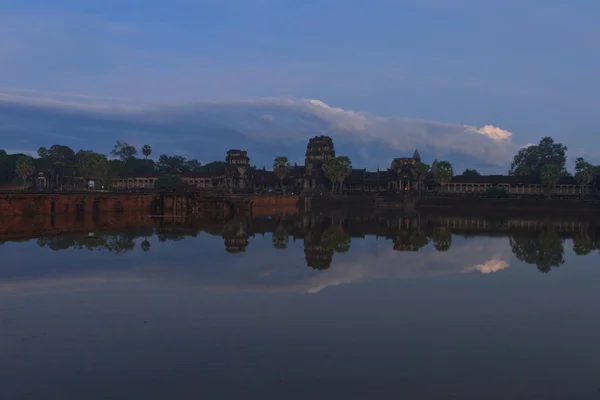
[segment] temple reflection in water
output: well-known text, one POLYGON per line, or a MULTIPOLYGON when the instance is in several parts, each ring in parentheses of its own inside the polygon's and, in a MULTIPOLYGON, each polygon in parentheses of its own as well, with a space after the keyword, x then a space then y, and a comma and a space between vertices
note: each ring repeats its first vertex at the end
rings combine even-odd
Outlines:
POLYGON ((155 235, 160 242, 176 241, 198 236, 201 232, 222 237, 224 248, 229 254, 244 252, 251 243, 251 238, 260 235, 271 235, 273 249, 285 250, 291 241, 302 240, 307 267, 322 270, 329 268, 336 253, 349 252, 353 240, 369 236, 388 241, 393 250, 401 252, 417 252, 427 246, 431 246, 440 252, 448 251, 452 247, 453 238, 476 236, 490 236, 507 237, 514 255, 523 262, 537 266, 544 273, 564 263, 564 248, 566 239, 572 239, 574 253, 583 256, 600 249, 600 231, 598 226, 589 220, 560 218, 547 219, 471 217, 424 215, 397 215, 375 214, 347 215, 342 213, 301 215, 293 214, 224 220, 195 217, 169 216, 154 218, 143 215, 101 215, 89 220, 53 221, 51 226, 40 220, 26 224, 22 221, 17 221, 0 233, 0 241, 24 241, 35 237, 39 246, 57 251, 71 248, 104 251, 121 254, 131 251, 138 247, 144 252, 153 251, 148 238, 155 235))

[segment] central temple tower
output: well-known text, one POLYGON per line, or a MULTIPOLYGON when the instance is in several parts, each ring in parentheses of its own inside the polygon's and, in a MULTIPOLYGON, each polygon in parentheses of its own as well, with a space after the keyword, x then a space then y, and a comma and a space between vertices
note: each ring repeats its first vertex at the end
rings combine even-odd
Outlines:
POLYGON ((317 136, 310 139, 306 151, 305 158, 306 174, 312 174, 318 171, 322 173, 322 164, 335 157, 335 152, 332 137, 324 136, 317 136))
POLYGON ((327 191, 328 180, 325 176, 323 170, 323 164, 335 157, 335 153, 333 141, 329 136, 317 136, 310 139, 307 148, 305 158, 305 167, 304 190, 313 191, 327 191))

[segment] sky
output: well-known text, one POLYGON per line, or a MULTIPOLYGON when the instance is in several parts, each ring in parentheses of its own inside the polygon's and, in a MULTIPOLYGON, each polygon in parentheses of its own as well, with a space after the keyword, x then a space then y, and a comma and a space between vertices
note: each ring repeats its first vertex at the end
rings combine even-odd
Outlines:
POLYGON ((398 117, 480 127, 491 125, 512 133, 516 147, 537 142, 547 134, 566 144, 570 150, 600 159, 600 138, 596 133, 600 85, 600 55, 598 49, 600 2, 589 0, 558 1, 554 0, 405 0, 307 1, 244 0, 98 1, 72 0, 2 0, 0 8, 0 100, 13 101, 17 95, 42 100, 69 96, 69 104, 100 102, 111 104, 183 104, 265 98, 293 98, 318 100, 329 106, 389 118, 398 117))

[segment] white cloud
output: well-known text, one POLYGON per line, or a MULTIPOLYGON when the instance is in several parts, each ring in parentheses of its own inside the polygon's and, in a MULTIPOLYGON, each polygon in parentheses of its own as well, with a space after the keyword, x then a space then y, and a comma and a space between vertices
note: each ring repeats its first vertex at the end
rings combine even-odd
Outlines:
POLYGON ((470 126, 466 126, 467 130, 481 134, 486 136, 494 140, 499 141, 504 141, 510 139, 513 135, 513 133, 509 131, 500 128, 492 125, 485 125, 484 127, 478 128, 470 126))
POLYGON ((479 271, 483 274, 488 274, 502 270, 508 268, 509 266, 508 262, 504 260, 495 259, 491 259, 484 263, 480 264, 470 267, 465 268, 465 272, 475 271, 479 271))

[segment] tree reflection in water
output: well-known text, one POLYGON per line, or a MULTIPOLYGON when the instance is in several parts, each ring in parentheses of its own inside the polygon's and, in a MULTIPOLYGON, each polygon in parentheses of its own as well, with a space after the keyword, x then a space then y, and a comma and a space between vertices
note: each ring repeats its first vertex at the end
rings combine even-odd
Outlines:
POLYGON ((288 247, 289 239, 289 234, 283 224, 279 224, 276 229, 272 236, 273 247, 277 249, 285 249, 288 247))
MULTIPOLYGON (((364 238, 367 234, 391 240, 393 249, 397 251, 418 251, 431 245, 436 251, 445 252, 451 250, 454 233, 466 237, 474 237, 481 234, 508 237, 511 249, 516 258, 528 264, 536 265, 541 272, 546 273, 565 263, 564 239, 571 238, 573 242, 573 251, 576 255, 585 256, 600 249, 600 230, 589 221, 563 221, 523 219, 515 218, 473 218, 424 216, 350 215, 305 214, 299 215, 223 220, 210 220, 192 217, 186 218, 165 218, 152 220, 150 227, 109 231, 94 231, 41 237, 37 239, 37 245, 57 251, 71 248, 94 251, 106 251, 118 254, 123 254, 133 251, 137 244, 142 252, 152 251, 148 238, 154 235, 160 242, 179 241, 189 237, 196 237, 201 232, 222 237, 226 251, 230 253, 244 252, 249 244, 249 238, 258 234, 271 233, 273 249, 288 249, 291 238, 303 240, 306 262, 309 267, 320 270, 329 268, 336 253, 343 253, 351 250, 352 238, 364 238)), ((23 241, 23 238, 16 238, 12 241, 23 241)))
POLYGON ((552 267, 558 267, 564 264, 564 242, 555 231, 549 229, 545 229, 533 236, 515 236, 510 239, 510 244, 514 255, 520 260, 526 263, 536 265, 540 272, 546 273, 550 271, 552 267))
POLYGON ((41 237, 36 240, 39 247, 47 247, 55 251, 70 249, 84 249, 92 251, 106 251, 118 254, 123 254, 134 250, 137 240, 142 237, 150 237, 153 233, 152 229, 141 229, 136 230, 127 230, 120 232, 90 232, 83 234, 67 234, 41 237))
POLYGON ((448 251, 451 247, 452 243, 452 235, 450 231, 447 227, 438 227, 433 230, 432 238, 433 244, 436 250, 442 252, 448 251))

